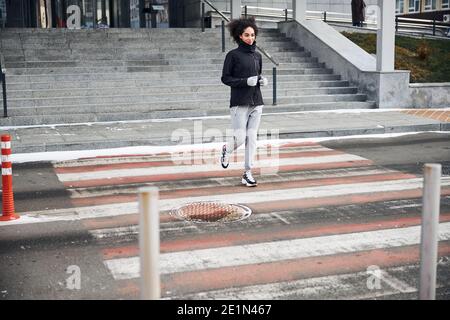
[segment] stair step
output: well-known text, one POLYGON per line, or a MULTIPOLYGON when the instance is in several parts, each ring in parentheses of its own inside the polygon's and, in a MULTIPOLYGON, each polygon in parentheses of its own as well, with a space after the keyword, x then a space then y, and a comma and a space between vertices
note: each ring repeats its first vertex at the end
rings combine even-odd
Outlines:
MULTIPOLYGON (((94 50, 92 49, 105 50, 125 49, 130 50, 144 50, 155 49, 155 42, 160 42, 157 48, 162 50, 185 49, 190 47, 198 49, 214 49, 221 48, 221 39, 209 39, 206 41, 198 39, 172 39, 150 40, 121 41, 99 41, 93 42, 78 41, 68 42, 70 41, 53 43, 51 42, 30 43, 24 42, 2 42, 2 50, 48 50, 48 48, 56 48, 61 51, 76 50, 94 50)), ((287 41, 281 41, 284 39, 266 39, 257 42, 259 46, 264 48, 269 46, 272 48, 299 48, 298 44, 287 41)), ((238 46, 229 42, 225 44, 229 51, 238 46)))
MULTIPOLYGON (((150 95, 140 95, 130 96, 126 95, 104 96, 80 97, 68 97, 60 98, 56 97, 48 98, 20 99, 9 99, 8 102, 9 109, 27 107, 58 106, 72 106, 78 108, 83 106, 94 105, 132 104, 154 104, 158 105, 171 104, 175 103, 181 105, 187 102, 191 102, 195 101, 202 106, 207 106, 211 102, 210 98, 212 94, 210 93, 204 94, 200 93, 187 96, 165 95, 160 96, 150 95)), ((345 94, 318 94, 302 95, 278 96, 277 100, 281 103, 291 104, 294 103, 319 102, 346 101, 365 101, 367 98, 365 94, 351 93, 345 94)), ((223 92, 216 92, 214 95, 214 100, 229 101, 229 93, 223 92)), ((264 98, 267 104, 272 101, 271 93, 268 91, 264 98)))
MULTIPOLYGON (((97 55, 106 53, 113 54, 139 53, 140 50, 143 53, 154 53, 152 54, 163 53, 168 54, 182 52, 191 52, 194 56, 199 53, 216 53, 221 51, 221 45, 219 41, 216 46, 207 46, 200 44, 185 43, 168 45, 155 46, 155 44, 142 44, 139 46, 132 47, 126 46, 102 47, 102 45, 83 47, 79 46, 66 48, 59 46, 49 49, 48 47, 36 48, 2 49, 4 55, 7 56, 14 55, 18 51, 27 57, 42 56, 61 56, 65 57, 70 56, 82 56, 97 55)), ((286 44, 272 45, 267 49, 270 53, 296 51, 303 51, 301 47, 291 43, 286 44)))
MULTIPOLYGON (((175 41, 180 42, 191 42, 195 41, 208 44, 212 42, 222 41, 221 31, 219 31, 206 36, 201 34, 181 35, 140 35, 136 37, 124 36, 110 36, 110 37, 102 35, 80 36, 54 35, 48 36, 38 36, 40 37, 25 35, 10 35, 3 33, 1 41, 2 45, 6 45, 13 44, 14 46, 21 45, 46 44, 52 45, 56 44, 79 43, 80 38, 84 43, 93 44, 100 41, 114 43, 132 44, 138 42, 160 42, 170 40, 171 42, 175 41)), ((256 39, 257 44, 275 41, 276 42, 290 42, 290 40, 278 34, 271 34, 259 33, 256 39)), ((225 39, 225 43, 236 45, 233 39, 226 32, 225 39)))
MULTIPOLYGON (((176 59, 210 58, 212 56, 217 57, 226 56, 218 48, 215 52, 209 53, 201 52, 197 52, 194 54, 190 52, 181 52, 179 51, 170 53, 166 52, 151 53, 147 52, 132 52, 116 54, 111 52, 106 52, 93 55, 83 55, 83 54, 76 56, 64 54, 65 55, 25 56, 23 53, 14 51, 15 52, 3 53, 6 61, 12 61, 16 62, 25 61, 54 61, 79 60, 140 60, 163 59, 167 58, 176 59)), ((270 53, 275 59, 305 57, 312 57, 309 52, 294 50, 296 51, 287 51, 274 53, 270 51, 270 53)))
MULTIPOLYGON (((174 98, 179 97, 180 99, 197 96, 201 94, 206 95, 229 94, 230 88, 224 85, 219 85, 213 86, 202 86, 184 87, 180 86, 170 87, 143 87, 137 88, 133 86, 128 87, 92 89, 81 88, 77 89, 47 90, 28 90, 10 91, 8 94, 9 101, 14 103, 15 99, 26 100, 60 98, 67 99, 73 97, 90 97, 113 96, 122 95, 126 96, 151 95, 151 99, 162 96, 174 98)), ((278 96, 287 96, 308 95, 312 93, 319 94, 332 94, 353 93, 357 93, 357 88, 348 86, 342 87, 312 87, 302 88, 279 85, 277 89, 278 96)), ((268 95, 272 94, 272 87, 261 88, 263 95, 268 95)))
MULTIPOLYGON (((147 72, 151 73, 164 72, 169 72, 202 71, 221 70, 223 65, 224 64, 191 64, 189 65, 178 65, 174 66, 169 65, 155 66, 101 66, 79 67, 70 66, 64 67, 34 68, 9 68, 7 73, 11 76, 16 75, 37 75, 60 74, 72 74, 103 73, 110 73, 147 72)), ((324 64, 305 62, 307 63, 298 63, 280 64, 278 67, 278 71, 285 70, 300 69, 324 68, 324 64)))
MULTIPOLYGON (((75 91, 98 90, 127 87, 152 89, 156 92, 169 92, 181 90, 199 91, 210 87, 219 90, 225 86, 217 78, 213 84, 209 78, 204 79, 200 78, 197 83, 189 85, 180 80, 176 81, 169 80, 171 86, 164 86, 164 82, 151 81, 138 81, 133 79, 127 80, 112 80, 100 81, 78 82, 75 85, 72 81, 40 83, 42 82, 30 83, 7 83, 8 97, 14 97, 10 94, 17 94, 17 98, 20 94, 31 95, 38 91, 45 90, 55 91, 55 94, 60 94, 59 92, 64 90, 75 91)), ((323 79, 296 81, 289 81, 278 78, 277 87, 281 89, 288 88, 301 88, 324 87, 345 87, 349 85, 348 81, 323 79)), ((335 75, 324 75, 324 77, 340 77, 335 75)), ((269 82, 272 81, 272 77, 268 76, 269 82)))
MULTIPOLYGON (((73 81, 101 80, 142 79, 152 80, 159 79, 182 79, 186 81, 203 77, 220 79, 222 70, 208 70, 206 71, 178 71, 156 72, 132 72, 122 73, 118 72, 110 73, 88 73, 33 75, 9 75, 7 78, 7 83, 36 82, 73 81)), ((332 70, 323 68, 306 68, 304 69, 282 69, 277 71, 277 76, 296 75, 313 75, 332 74, 332 70)), ((263 73, 267 76, 272 75, 272 69, 263 69, 263 73)))
MULTIPOLYGON (((174 79, 150 79, 142 78, 124 77, 116 79, 101 79, 101 77, 94 79, 79 77, 75 79, 64 77, 54 77, 38 78, 34 81, 17 80, 18 82, 7 81, 8 88, 14 88, 17 90, 25 90, 33 88, 53 89, 68 88, 100 88, 105 85, 108 86, 120 86, 120 84, 135 86, 175 86, 186 85, 184 86, 207 85, 213 84, 218 85, 223 85, 220 80, 220 77, 217 76, 213 77, 201 77, 194 79, 182 79, 178 78, 174 79)), ((277 75, 277 83, 291 82, 324 81, 337 81, 341 80, 340 75, 332 74, 318 74, 314 75, 277 75)), ((270 82, 272 82, 272 75, 266 75, 270 82)))
MULTIPOLYGON (((140 60, 79 60, 57 61, 20 61, 16 62, 10 61, 5 61, 5 67, 9 70, 11 68, 42 68, 65 67, 92 67, 115 66, 160 66, 171 65, 175 66, 182 65, 193 65, 218 64, 222 65, 224 61, 225 55, 214 58, 204 58, 196 59, 198 58, 186 59, 162 59, 140 60)), ((294 63, 317 63, 317 58, 307 57, 286 57, 284 58, 277 59, 280 65, 294 63)), ((263 57, 263 64, 268 62, 267 58, 263 57)))
MULTIPOLYGON (((216 58, 204 58, 198 59, 194 58, 190 59, 163 59, 141 60, 83 60, 61 61, 31 61, 9 62, 5 62, 5 66, 8 70, 12 68, 43 68, 66 67, 92 67, 115 66, 160 66, 171 65, 175 66, 182 65, 188 65, 223 64, 225 56, 216 58)), ((281 65, 293 63, 317 63, 317 58, 307 57, 293 57, 289 58, 285 58, 277 59, 281 65)), ((263 59, 263 64, 268 62, 268 59, 263 59)))

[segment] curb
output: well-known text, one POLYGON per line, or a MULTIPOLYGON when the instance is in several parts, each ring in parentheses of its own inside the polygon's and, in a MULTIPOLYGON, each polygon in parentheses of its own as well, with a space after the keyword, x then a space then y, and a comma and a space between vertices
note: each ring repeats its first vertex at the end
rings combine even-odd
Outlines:
MULTIPOLYGON (((169 139, 171 138, 167 136, 150 139, 138 138, 131 140, 108 140, 89 142, 78 142, 59 144, 50 144, 42 143, 38 145, 22 145, 16 141, 14 147, 14 154, 23 153, 48 152, 67 151, 72 151, 100 149, 141 146, 157 146, 178 145, 169 139)), ((436 123, 432 124, 411 125, 399 126, 389 126, 377 128, 336 129, 315 131, 280 131, 279 136, 280 139, 315 138, 340 137, 358 135, 384 134, 416 132, 427 131, 450 131, 450 123, 436 123)), ((209 143, 212 141, 204 139, 202 143, 209 143)))

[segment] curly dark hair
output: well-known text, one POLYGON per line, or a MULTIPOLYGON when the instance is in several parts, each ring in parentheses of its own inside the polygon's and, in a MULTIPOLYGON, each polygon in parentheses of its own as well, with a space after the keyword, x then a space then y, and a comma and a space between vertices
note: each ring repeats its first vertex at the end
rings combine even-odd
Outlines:
POLYGON ((236 43, 239 43, 240 37, 243 33, 246 28, 251 27, 253 28, 255 33, 255 37, 257 36, 258 32, 258 28, 256 25, 255 18, 253 17, 247 17, 249 18, 245 18, 235 19, 230 21, 227 26, 230 33, 236 43))

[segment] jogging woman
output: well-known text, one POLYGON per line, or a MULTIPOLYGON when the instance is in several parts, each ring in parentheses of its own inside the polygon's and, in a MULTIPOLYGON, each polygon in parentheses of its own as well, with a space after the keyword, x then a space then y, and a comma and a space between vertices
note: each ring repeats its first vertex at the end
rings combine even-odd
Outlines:
POLYGON ((230 112, 233 131, 233 138, 226 144, 222 147, 221 164, 223 168, 228 168, 231 153, 245 142, 245 169, 242 179, 242 183, 250 187, 256 186, 257 182, 252 175, 253 162, 257 146, 257 132, 259 127, 263 106, 264 105, 260 87, 268 84, 268 80, 261 75, 262 69, 262 58, 261 54, 255 51, 256 47, 255 41, 258 31, 254 18, 232 20, 228 25, 229 32, 239 47, 230 51, 225 58, 221 80, 224 84, 231 87, 230 112))

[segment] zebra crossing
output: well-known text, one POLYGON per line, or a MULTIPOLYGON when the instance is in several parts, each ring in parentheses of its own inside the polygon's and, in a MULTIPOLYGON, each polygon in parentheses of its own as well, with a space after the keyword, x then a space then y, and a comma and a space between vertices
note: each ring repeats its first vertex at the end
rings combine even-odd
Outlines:
MULTIPOLYGON (((316 143, 290 143, 274 148, 270 146, 261 147, 255 164, 258 187, 248 188, 239 184, 243 166, 243 151, 238 149, 227 170, 221 169, 218 159, 219 150, 199 150, 174 154, 168 153, 97 157, 55 162, 54 167, 58 178, 71 194, 72 208, 27 213, 15 223, 39 223, 77 220, 81 222, 97 245, 106 271, 117 284, 117 297, 136 298, 139 292, 138 204, 137 193, 140 187, 151 185, 159 187, 161 273, 162 299, 377 299, 400 295, 416 298, 420 239, 422 178, 416 174, 382 167, 363 157, 324 147, 316 143), (248 219, 230 223, 197 223, 181 220, 171 214, 171 210, 184 204, 210 200, 242 204, 254 211, 248 219)), ((450 281, 448 258, 450 254, 450 177, 443 177, 439 239, 438 289, 447 294, 450 281)))

